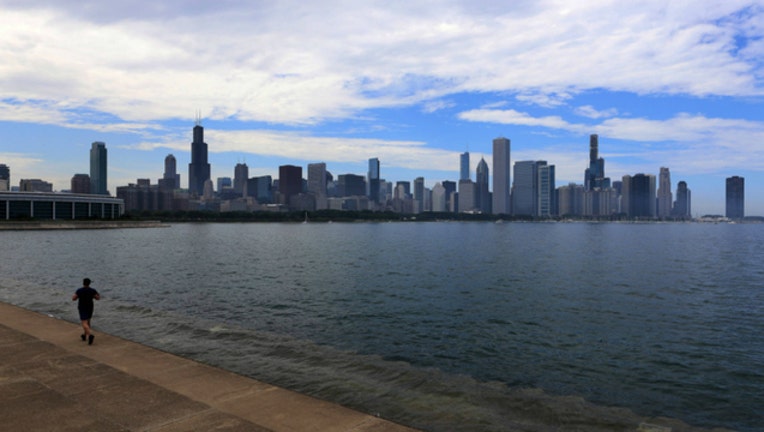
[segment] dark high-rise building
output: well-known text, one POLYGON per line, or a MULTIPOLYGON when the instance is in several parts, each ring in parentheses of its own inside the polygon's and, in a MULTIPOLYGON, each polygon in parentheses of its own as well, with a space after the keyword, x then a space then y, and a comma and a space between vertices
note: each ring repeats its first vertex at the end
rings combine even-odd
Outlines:
POLYGON ((337 188, 337 192, 339 197, 360 196, 366 196, 366 183, 364 177, 360 175, 350 174, 344 174, 342 175, 338 175, 337 188))
POLYGON ((622 211, 630 217, 654 218, 656 215, 656 183, 654 175, 637 174, 633 176, 625 175, 622 180, 622 211))
POLYGON ((469 152, 465 152, 460 155, 460 173, 459 180, 470 180, 470 168, 469 166, 470 156, 469 152))
POLYGON ((104 142, 93 142, 90 151, 90 194, 108 195, 107 182, 107 150, 104 142))
POLYGON ((726 217, 732 219, 740 219, 744 217, 744 177, 734 176, 726 179, 726 217))
POLYGON ((0 164, 0 191, 10 190, 10 168, 4 164, 0 164))
POLYGON ((301 193, 303 184, 302 179, 302 167, 290 165, 279 166, 279 182, 278 189, 281 196, 281 203, 288 205, 292 196, 296 195, 301 193))
POLYGON ((441 182, 441 184, 445 190, 446 204, 446 211, 458 211, 457 205, 458 203, 451 201, 456 201, 456 195, 457 187, 456 182, 448 180, 441 182))
POLYGON ((273 199, 272 192, 272 176, 263 176, 259 177, 254 177, 247 180, 247 195, 253 197, 261 204, 267 204, 272 203, 273 199))
POLYGON ((158 181, 160 190, 167 191, 175 190, 180 188, 180 174, 177 173, 177 161, 173 154, 166 155, 164 162, 164 169, 163 178, 158 181))
POLYGON ((538 172, 537 167, 538 165, 536 161, 519 161, 514 164, 514 172, 512 188, 512 214, 518 216, 536 216, 536 212, 538 195, 538 172))
POLYGON ((511 210, 510 201, 510 140, 502 137, 493 140, 493 181, 492 210, 493 214, 510 214, 511 210))
POLYGON ((191 144, 191 162, 189 165, 189 195, 198 197, 203 194, 205 181, 210 180, 210 165, 208 162, 208 147, 204 140, 204 130, 198 119, 193 129, 193 140, 191 144))
POLYGON ((590 137, 590 156, 589 167, 585 171, 585 175, 584 186, 587 191, 593 190, 597 188, 602 189, 610 188, 610 179, 605 176, 605 163, 604 159, 598 156, 598 135, 593 133, 590 137))
MULTIPOLYGON (((240 197, 246 195, 247 181, 249 177, 248 172, 248 166, 244 163, 237 163, 235 167, 234 173, 233 188, 236 195, 240 197)), ((218 192, 222 192, 219 189, 218 192)))
POLYGON ((378 158, 370 158, 368 162, 369 165, 368 170, 368 195, 370 202, 375 203, 380 203, 380 162, 378 158))
POLYGON ((90 178, 88 174, 75 174, 71 180, 71 193, 80 194, 90 194, 90 178))
POLYGON ((476 195, 476 201, 477 209, 482 213, 487 214, 491 214, 491 196, 489 190, 489 169, 487 164, 482 157, 481 160, 478 164, 476 170, 476 187, 475 191, 476 195))
POLYGON ((414 180, 413 187, 413 198, 415 201, 414 206, 415 206, 414 210, 415 214, 424 210, 425 195, 424 178, 422 177, 418 177, 414 180))
POLYGON ((685 181, 679 181, 676 191, 676 200, 673 207, 673 216, 680 218, 691 218, 691 191, 689 190, 685 181))

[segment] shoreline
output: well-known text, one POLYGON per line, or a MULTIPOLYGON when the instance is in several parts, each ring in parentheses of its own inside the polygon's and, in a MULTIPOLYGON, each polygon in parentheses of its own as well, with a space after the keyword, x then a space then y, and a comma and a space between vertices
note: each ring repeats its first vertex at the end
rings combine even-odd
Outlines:
POLYGON ((78 336, 82 329, 76 324, 0 301, 0 407, 0 423, 12 430, 79 430, 162 431, 217 430, 265 432, 290 431, 370 432, 417 432, 411 428, 336 404, 311 397, 98 331, 93 345, 84 344, 78 336))
MULTIPOLYGON (((253 379, 229 370, 167 352, 96 330, 96 340, 92 347, 82 343, 77 336, 82 329, 75 323, 8 303, 0 300, 0 407, 14 397, 15 389, 11 385, 32 380, 51 391, 62 393, 71 392, 71 387, 62 388, 61 380, 77 388, 83 398, 91 391, 98 393, 105 387, 115 389, 109 395, 109 418, 123 416, 122 411, 135 409, 130 401, 123 401, 124 395, 133 389, 120 387, 125 379, 142 381, 129 385, 158 387, 153 391, 164 394, 142 410, 147 423, 163 416, 162 425, 155 429, 156 423, 136 425, 125 430, 146 430, 147 425, 158 431, 196 430, 197 422, 203 423, 207 430, 215 429, 215 425, 206 424, 208 415, 214 411, 214 417, 226 416, 225 425, 238 422, 231 430, 278 431, 395 432, 417 432, 410 427, 347 407, 253 379), (193 414, 184 413, 182 418, 163 418, 178 414, 159 412, 168 404, 173 405, 181 403, 203 404, 193 414), (87 371, 98 371, 96 378, 70 378, 81 374, 81 370, 66 365, 75 355, 77 368, 87 360, 87 371), (104 373, 100 368, 110 368, 122 373, 118 379, 104 373), (46 352, 37 352, 43 343, 46 352), (49 352, 53 349, 60 351, 54 355, 49 352), (34 352, 23 354, 28 348, 34 352), (39 365, 42 358, 47 365, 39 365)), ((577 411, 598 411, 605 422, 594 430, 606 430, 608 424, 615 430, 639 432, 733 432, 729 429, 696 427, 674 418, 640 416, 625 408, 596 406, 576 397, 554 397, 539 391, 526 389, 532 403, 523 398, 527 412, 519 417, 506 417, 507 425, 525 425, 539 431, 577 430, 577 411), (550 422, 544 420, 548 399, 560 399, 564 404, 563 415, 550 422)), ((0 424, 25 426, 23 417, 14 409, 0 410, 0 424)), ((64 412, 64 403, 74 402, 75 409, 83 400, 57 402, 52 407, 36 407, 44 412, 64 412)), ((100 401, 86 401, 94 406, 82 415, 98 410, 100 401)), ((47 419, 41 431, 61 420, 47 419)), ((119 419, 120 425, 135 419, 119 419)), ((94 420, 101 421, 104 415, 98 414, 94 420)))
POLYGON ((93 229, 111 229, 134 228, 158 228, 169 227, 170 225, 161 221, 156 220, 140 221, 100 220, 95 221, 87 220, 64 220, 60 221, 4 221, 0 222, 0 231, 47 230, 70 230, 93 229))

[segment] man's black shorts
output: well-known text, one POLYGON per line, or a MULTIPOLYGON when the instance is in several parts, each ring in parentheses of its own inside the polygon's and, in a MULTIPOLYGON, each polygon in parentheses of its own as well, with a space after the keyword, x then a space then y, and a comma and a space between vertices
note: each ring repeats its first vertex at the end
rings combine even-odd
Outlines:
POLYGON ((91 319, 93 314, 93 309, 79 309, 80 320, 83 321, 91 319))

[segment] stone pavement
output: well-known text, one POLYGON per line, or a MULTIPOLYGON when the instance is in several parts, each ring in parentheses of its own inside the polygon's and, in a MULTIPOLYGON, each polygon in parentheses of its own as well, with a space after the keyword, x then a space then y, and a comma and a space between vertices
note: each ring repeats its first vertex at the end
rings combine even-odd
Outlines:
POLYGON ((412 429, 331 403, 306 396, 103 333, 97 332, 94 344, 90 346, 79 338, 81 328, 77 325, 0 302, 0 429, 32 431, 261 431, 412 432, 412 429))

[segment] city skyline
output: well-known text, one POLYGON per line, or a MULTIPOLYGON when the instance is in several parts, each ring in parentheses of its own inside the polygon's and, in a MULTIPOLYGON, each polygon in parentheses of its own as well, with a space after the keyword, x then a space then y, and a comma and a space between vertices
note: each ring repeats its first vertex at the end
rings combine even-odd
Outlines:
POLYGON ((492 139, 503 136, 511 141, 511 161, 542 160, 555 167, 556 187, 582 182, 589 162, 587 143, 591 134, 599 135, 599 155, 607 161, 606 174, 612 181, 641 172, 659 177, 661 166, 670 168, 673 194, 681 180, 692 190, 692 215, 725 214, 725 179, 736 175, 746 179, 745 214, 764 215, 764 121, 762 117, 764 33, 762 6, 756 2, 707 3, 703 6, 654 2, 614 7, 598 2, 575 5, 541 2, 501 5, 477 2, 449 2, 438 5, 357 5, 276 3, 266 8, 232 2, 187 8, 180 4, 91 3, 76 10, 54 1, 0 1, 0 33, 6 66, 0 72, 0 123, 5 137, 0 145, 0 163, 10 166, 14 186, 23 178, 44 178, 57 190, 68 189, 73 174, 88 172, 87 153, 92 141, 105 142, 109 149, 108 191, 142 178, 159 179, 166 154, 175 154, 182 187, 188 187, 188 126, 201 117, 207 137, 211 178, 233 177, 235 164, 246 162, 251 176, 278 176, 278 166, 325 162, 332 173, 367 175, 369 158, 379 158, 382 179, 411 182, 421 176, 429 189, 442 180, 459 181, 459 155, 471 152, 470 175, 483 157, 492 170, 492 139))

